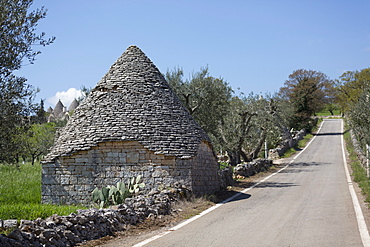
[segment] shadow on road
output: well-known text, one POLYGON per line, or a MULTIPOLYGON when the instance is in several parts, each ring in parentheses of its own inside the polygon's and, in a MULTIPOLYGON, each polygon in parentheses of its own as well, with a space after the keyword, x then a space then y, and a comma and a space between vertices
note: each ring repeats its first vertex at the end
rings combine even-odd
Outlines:
POLYGON ((319 162, 321 163, 315 162, 297 162, 299 163, 294 163, 290 164, 288 168, 283 171, 280 172, 283 173, 292 173, 309 172, 313 172, 313 170, 311 169, 306 169, 307 167, 311 167, 320 166, 328 164, 329 163, 319 162))
POLYGON ((297 186, 299 185, 292 183, 285 183, 269 182, 264 182, 254 187, 259 188, 281 188, 297 186))
POLYGON ((229 201, 228 202, 240 201, 241 200, 249 199, 251 196, 250 194, 240 193, 241 194, 229 201))
POLYGON ((293 163, 289 165, 289 167, 293 167, 294 168, 298 167, 313 166, 323 165, 326 163, 310 162, 296 162, 298 163, 293 163))
POLYGON ((316 136, 340 136, 344 134, 342 133, 320 133, 316 134, 316 136))

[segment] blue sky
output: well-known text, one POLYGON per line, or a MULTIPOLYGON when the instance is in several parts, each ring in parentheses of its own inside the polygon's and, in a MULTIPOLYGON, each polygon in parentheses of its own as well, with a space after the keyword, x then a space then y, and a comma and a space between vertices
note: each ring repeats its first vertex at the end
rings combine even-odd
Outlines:
POLYGON ((33 9, 44 5, 48 10, 47 17, 39 22, 37 32, 45 31, 48 37, 56 36, 55 44, 45 47, 33 47, 42 51, 33 65, 26 65, 16 74, 24 76, 28 79, 28 83, 40 89, 37 100, 46 99, 46 106, 53 106, 60 97, 66 106, 79 93, 70 88, 80 89, 82 85, 93 88, 129 45, 137 45, 154 63, 162 73, 177 67, 183 68, 186 78, 208 64, 211 76, 224 78, 235 91, 261 93, 278 91, 288 77, 294 70, 302 68, 320 71, 326 74, 332 79, 338 79, 343 72, 363 69, 370 67, 370 0, 316 0, 296 1, 216 0, 77 0, 50 1, 44 0, 34 0, 33 9))

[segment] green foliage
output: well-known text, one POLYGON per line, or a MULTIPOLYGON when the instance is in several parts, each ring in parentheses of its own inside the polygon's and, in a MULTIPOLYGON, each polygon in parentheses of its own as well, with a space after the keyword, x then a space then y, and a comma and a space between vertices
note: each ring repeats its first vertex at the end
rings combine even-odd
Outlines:
POLYGON ((208 68, 203 68, 198 72, 193 74, 190 80, 183 80, 183 71, 178 68, 172 71, 167 71, 166 78, 172 88, 196 121, 206 132, 211 139, 214 147, 216 151, 227 151, 232 165, 240 163, 241 159, 248 161, 257 157, 265 140, 272 144, 277 144, 281 133, 285 131, 292 111, 290 106, 287 102, 268 95, 264 97, 252 93, 247 96, 242 94, 239 97, 233 96, 233 91, 223 79, 218 79, 209 75, 208 68))
POLYGON ((370 100, 370 86, 367 90, 366 88, 363 93, 359 96, 358 100, 352 107, 348 115, 350 127, 353 129, 364 150, 365 150, 365 148, 366 144, 370 145, 370 120, 369 116, 370 100))
MULTIPOLYGON (((346 142, 346 147, 349 154, 351 169, 352 167, 352 172, 353 180, 358 183, 361 190, 362 194, 364 194, 366 199, 365 200, 366 202, 370 202, 370 180, 367 176, 366 170, 363 167, 358 159, 351 139, 350 134, 347 130, 344 134, 344 138, 346 142)), ((348 129, 348 125, 346 125, 346 129, 348 129)))
POLYGON ((322 111, 315 114, 317 116, 340 116, 341 114, 340 110, 333 110, 332 114, 330 111, 329 111, 325 109, 325 110, 322 111))
POLYGON ((334 97, 333 90, 333 83, 324 73, 311 70, 300 69, 293 72, 280 90, 280 96, 290 101, 295 110, 294 116, 291 123, 291 127, 296 128, 294 129, 310 128, 311 122, 311 118, 315 113, 324 109, 325 105, 332 102, 334 97))
POLYGON ((0 219, 6 220, 7 219, 24 219, 33 220, 37 218, 45 218, 52 215, 52 214, 65 215, 75 212, 83 207, 79 206, 64 206, 41 204, 41 163, 36 163, 33 167, 28 163, 17 166, 0 164, 0 219))
POLYGON ((43 46, 47 45, 53 42, 55 38, 45 39, 45 33, 36 34, 35 30, 39 20, 45 18, 46 12, 44 8, 38 9, 28 12, 33 2, 32 0, 26 0, 24 1, 1 1, 0 8, 0 106, 0 162, 14 163, 18 161, 19 151, 21 147, 19 138, 28 128, 29 123, 28 118, 38 107, 32 102, 38 90, 27 84, 25 78, 16 76, 12 72, 20 69, 25 60, 32 64, 40 51, 33 51, 34 44, 39 44, 43 46))
POLYGON ((121 182, 118 182, 116 187, 112 186, 111 186, 109 191, 109 195, 112 199, 113 205, 122 204, 126 198, 130 197, 130 193, 131 193, 128 188, 126 188, 125 184, 121 182))
POLYGON ((77 102, 80 104, 82 101, 86 99, 91 92, 92 90, 92 88, 89 88, 83 85, 82 87, 81 85, 81 89, 80 87, 82 95, 81 96, 77 98, 77 102))
POLYGON ((199 72, 193 73, 190 79, 183 80, 183 70, 178 68, 171 71, 167 71, 166 76, 166 80, 187 109, 200 126, 210 135, 215 135, 219 126, 219 122, 223 115, 227 113, 229 109, 229 102, 232 96, 233 91, 229 85, 221 78, 215 78, 210 75, 207 67, 201 69, 199 72))
POLYGON ((340 115, 340 111, 338 106, 337 105, 332 103, 327 103, 329 104, 326 104, 324 109, 325 111, 331 113, 329 114, 327 115, 340 115))
POLYGON ((129 181, 128 186, 127 185, 129 192, 129 193, 134 194, 138 193, 140 189, 140 188, 144 188, 145 186, 145 184, 143 183, 139 183, 142 176, 140 175, 139 175, 135 178, 136 177, 131 178, 131 181, 129 181))
POLYGON ((36 35, 35 30, 38 24, 38 21, 46 17, 46 11, 43 7, 29 12, 29 10, 34 0, 25 0, 21 1, 1 1, 0 8, 0 41, 1 39, 0 46, 1 46, 0 53, 0 74, 7 74, 12 71, 20 69, 23 61, 26 58, 31 65, 35 60, 36 56, 42 52, 38 51, 32 50, 34 44, 39 44, 43 46, 50 44, 54 41, 55 38, 45 39, 45 33, 37 34, 36 35))
POLYGON ((73 205, 55 205, 36 203, 13 203, 11 204, 0 205, 0 218, 4 220, 7 219, 17 219, 34 220, 38 218, 42 218, 44 219, 54 214, 63 215, 68 215, 71 213, 76 213, 77 210, 85 207, 73 205))
POLYGON ((22 137, 23 155, 31 160, 32 166, 36 159, 43 155, 47 154, 50 148, 54 144, 54 140, 56 129, 56 123, 45 123, 43 124, 33 124, 28 130, 22 137))
POLYGON ((370 106, 370 68, 359 71, 348 71, 343 74, 342 75, 339 80, 336 81, 336 87, 337 95, 336 99, 338 104, 347 117, 349 121, 348 122, 350 127, 354 132, 357 138, 360 142, 364 150, 366 144, 370 144, 370 124, 369 115, 368 111, 370 106))
POLYGON ((342 112, 346 114, 351 111, 352 107, 356 104, 361 96, 365 90, 370 88, 370 68, 359 71, 348 71, 344 73, 340 76, 339 80, 336 80, 336 101, 340 108, 342 112))
POLYGON ((268 95, 262 96, 251 93, 247 96, 243 95, 239 97, 233 97, 230 101, 229 111, 223 117, 220 121, 218 139, 223 149, 227 151, 230 158, 230 164, 235 166, 236 164, 240 163, 242 159, 247 162, 258 157, 265 140, 271 145, 275 145, 280 139, 281 134, 286 132, 291 113, 289 105, 284 100, 268 95))
POLYGON ((93 202, 99 203, 100 207, 102 208, 110 205, 110 199, 109 192, 110 188, 108 187, 104 187, 100 190, 97 188, 94 189, 92 193, 92 198, 93 202))
POLYGON ((292 156, 293 155, 298 151, 305 147, 310 140, 313 136, 312 134, 306 134, 303 139, 299 141, 296 147, 291 148, 286 151, 282 157, 283 158, 287 158, 292 156))
POLYGON ((228 163, 224 162, 219 162, 220 168, 221 169, 227 168, 231 166, 228 165, 228 163))
POLYGON ((93 202, 98 203, 101 208, 106 207, 111 205, 115 205, 124 203, 125 199, 132 196, 134 194, 138 193, 140 189, 145 187, 145 183, 139 183, 141 179, 141 175, 131 178, 126 187, 124 183, 120 182, 117 183, 116 186, 109 186, 101 188, 102 189, 95 188, 92 193, 92 198, 93 202))

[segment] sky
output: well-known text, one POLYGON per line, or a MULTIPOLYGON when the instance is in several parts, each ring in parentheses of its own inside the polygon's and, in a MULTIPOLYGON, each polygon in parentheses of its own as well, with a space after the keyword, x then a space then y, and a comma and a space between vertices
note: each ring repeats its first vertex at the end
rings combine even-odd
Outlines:
POLYGON ((27 78, 29 84, 40 89, 36 101, 45 100, 45 107, 54 107, 59 98, 67 107, 74 98, 78 97, 82 86, 94 88, 110 67, 130 45, 137 45, 163 73, 178 67, 183 69, 185 80, 202 67, 208 66, 210 75, 217 78, 221 77, 233 88, 236 94, 253 92, 257 94, 273 93, 278 91, 294 70, 301 69, 320 71, 335 81, 346 71, 354 71, 370 67, 370 0, 364 0, 278 0, 227 0, 77 0, 52 1, 48 0, 34 0, 33 8, 44 6, 48 10, 46 18, 39 21, 36 33, 46 32, 46 37, 56 36, 55 43, 45 47, 36 46, 32 48, 41 51, 33 65, 26 64, 16 73, 27 78))

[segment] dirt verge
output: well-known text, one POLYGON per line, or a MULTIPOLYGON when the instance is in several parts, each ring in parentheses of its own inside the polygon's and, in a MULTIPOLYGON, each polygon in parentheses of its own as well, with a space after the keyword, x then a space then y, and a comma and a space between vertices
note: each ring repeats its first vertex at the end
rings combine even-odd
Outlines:
POLYGON ((198 214, 212 206, 227 199, 237 193, 251 186, 259 181, 263 178, 275 172, 283 166, 283 164, 276 164, 267 171, 259 173, 251 177, 240 179, 232 186, 230 186, 226 189, 218 192, 213 195, 199 198, 193 198, 188 201, 180 201, 173 205, 175 211, 173 214, 160 217, 153 219, 148 219, 124 231, 115 233, 114 236, 107 236, 100 239, 80 243, 78 246, 90 247, 95 246, 105 247, 128 246, 134 241, 146 239, 157 234, 161 230, 170 228, 182 221, 190 218, 198 214))

